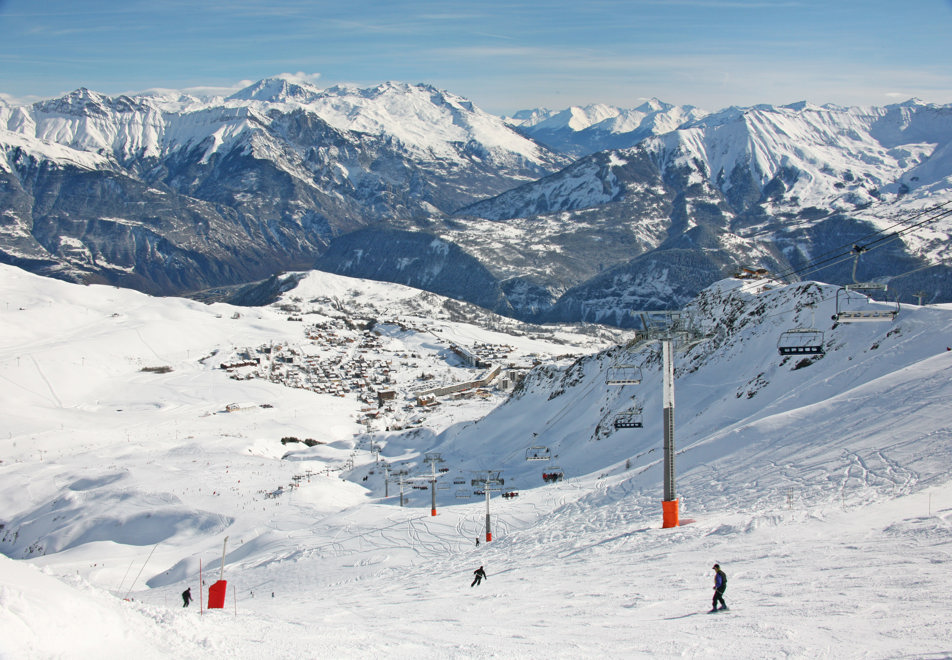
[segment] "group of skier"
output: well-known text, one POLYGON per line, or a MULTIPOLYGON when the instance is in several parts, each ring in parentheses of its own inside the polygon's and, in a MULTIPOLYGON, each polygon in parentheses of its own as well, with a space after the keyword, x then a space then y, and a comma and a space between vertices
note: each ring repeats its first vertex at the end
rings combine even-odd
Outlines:
MULTIPOLYGON (((718 563, 714 563, 713 568, 715 572, 714 581, 714 593, 712 603, 712 608, 709 612, 723 611, 728 609, 723 597, 727 584, 727 575, 720 567, 718 563), (717 606, 720 602, 720 607, 717 606)), ((479 585, 483 579, 488 579, 483 566, 481 566, 474 571, 474 578, 471 587, 479 585)))
MULTIPOLYGON (((711 612, 728 609, 723 597, 727 584, 727 575, 721 570, 720 565, 716 563, 712 566, 715 573, 714 593, 711 612), (720 608, 717 607, 720 602, 720 608)), ((483 579, 489 579, 482 565, 472 573, 475 575, 470 587, 479 585, 483 579)), ((183 607, 188 607, 192 599, 190 587, 182 593, 183 607)))

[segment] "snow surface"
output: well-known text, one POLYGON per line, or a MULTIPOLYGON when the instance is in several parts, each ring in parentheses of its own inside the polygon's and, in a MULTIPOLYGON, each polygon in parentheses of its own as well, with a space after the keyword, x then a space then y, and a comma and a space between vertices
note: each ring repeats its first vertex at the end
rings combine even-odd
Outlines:
POLYGON ((0 265, 0 393, 5 404, 0 457, 0 658, 226 657, 711 657, 952 658, 948 580, 952 548, 951 306, 903 308, 894 324, 830 324, 835 288, 812 284, 724 281, 704 292, 690 308, 708 339, 679 355, 677 374, 678 485, 682 526, 661 530, 661 386, 656 344, 637 344, 626 353, 576 329, 518 336, 446 320, 438 297, 401 287, 313 273, 276 306, 251 309, 148 297, 128 290, 60 283, 0 265), (355 319, 380 314, 382 352, 419 355, 397 383, 408 392, 418 370, 465 371, 445 352, 446 341, 510 343, 514 361, 540 360, 515 395, 442 401, 417 428, 397 431, 358 424, 361 403, 351 396, 323 395, 261 379, 232 379, 218 365, 236 349, 264 344, 307 347, 302 328, 345 311, 355 319), (430 494, 408 488, 409 502, 401 508, 395 483, 385 492, 371 442, 391 464, 424 475, 423 452, 440 451, 454 485, 438 491, 438 516, 430 516, 430 494), (475 545, 484 532, 486 500, 457 498, 477 470, 498 470, 519 497, 490 499, 494 540, 475 545), (824 333, 825 356, 782 358, 775 347, 783 329, 814 326, 824 333), (226 608, 182 607, 179 593, 219 579, 225 537, 226 608), (715 560, 728 572, 728 612, 707 615, 715 560), (607 386, 606 369, 625 362, 641 365, 645 380, 638 386, 607 386), (645 429, 614 429, 610 420, 634 399, 645 408, 645 429), (543 464, 524 460, 530 446, 547 446, 556 457, 543 464), (278 442, 290 435, 320 439, 312 449, 278 442), (542 471, 564 470, 565 481, 543 485, 542 471), (485 565, 489 580, 471 589, 472 570, 485 565), (305 323, 290 321, 283 304, 301 307, 305 323))

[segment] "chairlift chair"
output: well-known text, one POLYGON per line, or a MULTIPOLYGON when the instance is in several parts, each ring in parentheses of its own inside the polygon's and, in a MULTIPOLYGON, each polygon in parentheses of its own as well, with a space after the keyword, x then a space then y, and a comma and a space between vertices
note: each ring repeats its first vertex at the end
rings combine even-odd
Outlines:
POLYGON ((899 311, 899 303, 895 302, 895 307, 886 308, 869 306, 869 297, 864 292, 880 291, 885 292, 887 288, 886 284, 870 283, 858 283, 847 285, 837 290, 836 299, 836 312, 832 317, 834 321, 847 323, 856 322, 889 322, 894 321, 899 311), (850 296, 850 292, 860 292, 865 300, 861 307, 849 309, 850 301, 858 301, 856 296, 850 296))
POLYGON ((631 428, 643 428, 643 417, 641 408, 632 408, 616 415, 613 421, 613 425, 616 429, 631 428))
POLYGON ((562 481, 564 477, 563 471, 558 467, 553 467, 543 472, 542 477, 545 482, 553 482, 562 481))
POLYGON ((823 354, 824 333, 814 328, 794 328, 781 333, 777 344, 780 355, 799 355, 803 354, 810 355, 823 354))
POLYGON ((548 447, 542 446, 534 446, 527 449, 526 454, 526 461, 545 461, 550 460, 550 451, 548 447))
POLYGON ((642 373, 641 368, 635 365, 617 365, 609 368, 606 377, 606 384, 611 385, 618 385, 639 384, 642 380, 642 373))
POLYGON ((471 496, 471 490, 460 489, 456 491, 455 496, 458 498, 464 499, 462 498, 469 499, 471 496))
POLYGON ((855 278, 860 256, 869 248, 863 246, 853 245, 854 261, 852 273, 853 284, 846 285, 837 290, 836 299, 836 312, 832 318, 837 322, 889 322, 894 320, 899 311, 899 302, 895 302, 895 308, 887 309, 871 307, 867 293, 887 291, 887 285, 874 282, 860 282, 855 278), (860 309, 846 309, 851 300, 856 300, 855 295, 852 299, 849 294, 854 291, 862 294, 866 301, 860 309), (841 300, 841 292, 845 294, 841 300))

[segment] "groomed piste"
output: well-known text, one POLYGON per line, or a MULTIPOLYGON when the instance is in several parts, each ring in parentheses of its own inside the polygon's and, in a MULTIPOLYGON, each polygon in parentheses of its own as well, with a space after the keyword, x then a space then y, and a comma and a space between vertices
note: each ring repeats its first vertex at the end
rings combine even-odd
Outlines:
POLYGON ((850 658, 946 657, 952 654, 948 579, 952 548, 952 306, 904 305, 894 319, 875 323, 834 322, 837 286, 724 279, 685 308, 704 339, 674 355, 676 473, 681 525, 662 529, 663 439, 662 360, 656 343, 639 344, 633 334, 579 327, 536 329, 451 315, 439 297, 395 285, 310 273, 275 305, 249 309, 144 295, 111 287, 71 285, 0 265, 0 400, 4 401, 0 449, 0 656, 13 658, 318 657, 472 658, 791 657, 850 658), (482 377, 484 371, 467 365, 451 345, 507 347, 494 363, 519 365, 520 382, 418 404, 414 391, 482 377), (339 375, 348 390, 317 392, 317 365, 363 363, 374 391, 395 391, 368 404, 352 376, 339 375), (794 327, 822 332, 822 350, 781 355, 777 341, 794 327), (715 561, 729 575, 725 615, 709 616, 715 561), (486 541, 486 495, 475 495, 479 475, 497 473, 503 482, 488 494, 493 540, 486 541), (609 369, 637 365, 639 382, 607 383, 609 369), (208 611, 208 586, 226 580, 224 607, 208 611), (375 360, 389 368, 389 382, 373 384, 375 360), (613 423, 637 407, 641 427, 613 423), (196 600, 185 609, 180 594, 189 586, 196 600), (488 579, 469 587, 479 565, 488 579), (426 454, 438 453, 443 463, 426 464, 426 454))

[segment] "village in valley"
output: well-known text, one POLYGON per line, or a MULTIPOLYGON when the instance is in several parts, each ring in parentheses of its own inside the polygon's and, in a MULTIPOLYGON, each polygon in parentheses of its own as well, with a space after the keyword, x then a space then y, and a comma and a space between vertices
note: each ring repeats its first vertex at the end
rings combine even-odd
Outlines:
MULTIPOLYGON (((233 347, 213 357, 236 380, 264 379, 283 386, 308 390, 318 394, 356 398, 360 404, 358 420, 369 432, 399 430, 423 426, 432 410, 447 403, 483 400, 494 406, 507 398, 529 370, 545 361, 571 362, 577 354, 555 354, 555 350, 567 348, 547 336, 549 353, 520 350, 511 344, 473 339, 467 343, 444 335, 444 326, 430 319, 403 316, 379 320, 341 312, 340 300, 320 296, 307 302, 296 296, 273 307, 288 315, 287 321, 300 324, 300 339, 275 340, 258 346, 233 347)), ((243 404, 233 402, 225 410, 239 410, 243 404)))

